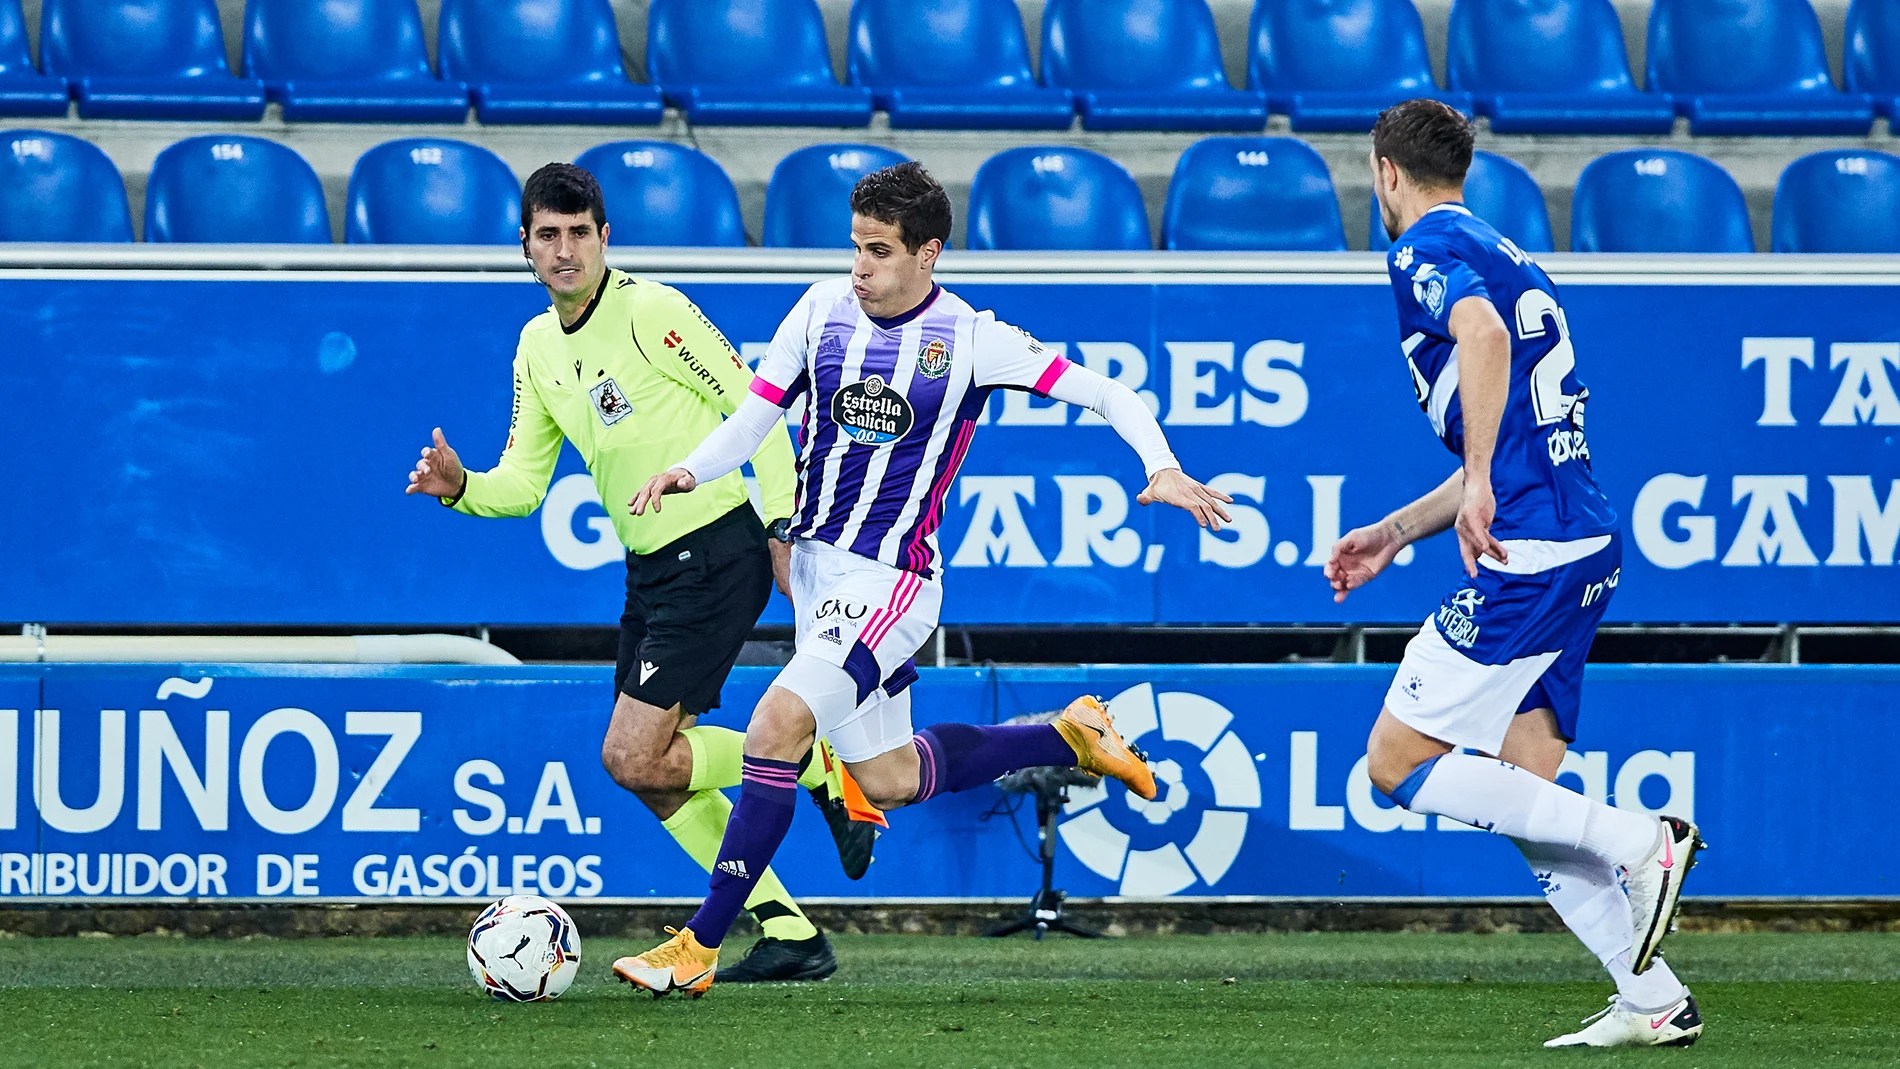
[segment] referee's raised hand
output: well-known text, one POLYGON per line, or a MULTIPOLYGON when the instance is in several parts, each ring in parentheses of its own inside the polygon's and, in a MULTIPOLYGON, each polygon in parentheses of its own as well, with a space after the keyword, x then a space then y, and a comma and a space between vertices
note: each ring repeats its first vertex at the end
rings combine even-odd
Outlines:
POLYGON ((421 494, 450 499, 459 498, 466 488, 467 475, 456 453, 447 443, 440 427, 433 429, 433 445, 422 449, 419 460, 410 475, 406 494, 421 494))

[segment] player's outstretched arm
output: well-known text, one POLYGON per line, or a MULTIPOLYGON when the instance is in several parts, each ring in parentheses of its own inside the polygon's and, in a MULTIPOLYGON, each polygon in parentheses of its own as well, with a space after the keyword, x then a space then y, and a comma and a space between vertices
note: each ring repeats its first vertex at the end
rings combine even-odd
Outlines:
POLYGON ((1221 505, 1232 502, 1231 496, 1213 489, 1186 475, 1179 467, 1163 469, 1152 474, 1148 485, 1137 497, 1137 503, 1144 506, 1157 502, 1173 505, 1189 512, 1200 526, 1218 532, 1224 522, 1231 522, 1231 517, 1221 505))
POLYGON ((1476 577, 1478 559, 1485 555, 1506 563, 1509 555, 1488 529, 1495 518, 1496 504, 1491 481, 1491 464, 1510 382, 1511 340, 1508 328, 1488 297, 1473 295, 1457 301, 1449 317, 1448 332, 1458 345, 1460 372, 1458 391, 1462 412, 1464 451, 1463 499, 1455 520, 1459 547, 1468 576, 1476 577))
POLYGON ((684 460, 673 468, 652 477, 628 503, 632 515, 642 515, 649 505, 657 512, 661 511, 660 499, 664 494, 689 492, 700 483, 715 480, 738 469, 753 456, 767 435, 783 419, 783 409, 755 393, 751 395, 684 460))
POLYGON ((1463 471, 1454 472, 1436 488, 1376 523, 1350 531, 1334 545, 1323 572, 1333 590, 1335 603, 1343 602, 1351 591, 1369 582, 1384 570, 1404 546, 1449 529, 1456 520, 1463 495, 1463 471))
POLYGON ((1168 444, 1164 433, 1144 402, 1131 389, 1080 365, 1066 364, 1044 390, 1050 398, 1085 407, 1102 417, 1141 458, 1150 483, 1136 498, 1143 506, 1158 502, 1173 505, 1189 512, 1200 526, 1218 531, 1231 517, 1222 506, 1233 501, 1229 495, 1212 489, 1185 474, 1168 444))

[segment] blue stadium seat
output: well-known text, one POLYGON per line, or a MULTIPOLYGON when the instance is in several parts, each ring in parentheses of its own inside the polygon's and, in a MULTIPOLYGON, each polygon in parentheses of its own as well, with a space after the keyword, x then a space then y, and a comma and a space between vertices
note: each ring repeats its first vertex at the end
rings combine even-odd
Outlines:
POLYGON ((1439 90, 1433 79, 1420 16, 1409 0, 1256 0, 1250 19, 1249 48, 1249 86, 1265 92, 1271 110, 1288 115, 1294 131, 1369 131, 1384 108, 1408 98, 1429 97, 1470 113, 1474 105, 1468 92, 1439 90))
POLYGON ((148 242, 298 243, 329 243, 332 236, 321 183, 313 169, 291 148, 262 138, 238 135, 202 135, 173 144, 157 155, 146 185, 144 238, 148 242))
POLYGON ((602 187, 611 234, 610 243, 616 246, 706 246, 743 247, 746 243, 737 192, 723 168, 710 157, 690 147, 667 142, 623 141, 601 145, 584 152, 574 163, 594 174, 602 187))
POLYGON ((1044 84, 1073 90, 1086 130, 1217 130, 1258 131, 1265 126, 1266 108, 1262 94, 1232 89, 1225 76, 1215 22, 1204 0, 1048 0, 1043 12, 1041 63, 1044 84))
POLYGON ((0 242, 130 242, 133 238, 131 218, 124 185, 114 165, 98 147, 70 135, 34 130, 0 131, 0 242))
POLYGON ((1872 99, 1864 94, 1837 92, 1832 83, 1817 16, 1806 0, 1654 0, 1648 25, 1646 86, 1650 91, 1671 94, 1697 135, 1867 135, 1873 120, 1872 99))
POLYGON ((1490 117, 1493 133, 1669 133, 1674 126, 1674 107, 1666 97, 1640 92, 1634 88, 1620 21, 1610 0, 1453 0, 1449 22, 1447 80, 1449 87, 1473 93, 1478 111, 1490 117))
POLYGON ((907 161, 908 157, 889 149, 869 145, 831 144, 809 146, 790 153, 776 166, 767 187, 762 242, 767 247, 801 247, 850 248, 850 220, 849 195, 856 182, 866 174, 907 161))
POLYGON ((437 50, 443 78, 468 82, 479 118, 484 123, 658 124, 665 112, 658 88, 629 82, 623 63, 616 21, 608 0, 442 0, 437 50))
POLYGON ((1029 129, 1068 129, 1074 118, 1074 101, 1068 90, 1039 87, 1030 66, 1028 46, 1021 15, 1014 0, 856 0, 851 11, 848 75, 851 84, 871 89, 875 106, 888 112, 892 128, 1029 129))
POLYGON ((1163 216, 1164 248, 1188 250, 1342 251, 1347 248, 1336 194, 1326 162, 1305 142, 1287 137, 1217 137, 1196 142, 1181 155, 1171 180, 1163 216))
POLYGON ((1900 158, 1884 152, 1855 149, 1816 152, 1793 161, 1783 172, 1777 184, 1772 223, 1772 251, 1794 253, 1900 253, 1900 158))
POLYGON ((520 185, 506 163, 484 148, 455 140, 416 138, 386 142, 371 149, 358 160, 350 177, 346 206, 346 240, 350 243, 401 244, 515 244, 519 241, 520 185))
MULTIPOLYGON (((1511 159, 1483 150, 1476 150, 1466 178, 1464 204, 1476 215, 1486 221, 1525 252, 1542 253, 1554 251, 1553 235, 1547 207, 1541 189, 1528 171, 1511 159)), ((1378 212, 1377 199, 1370 197, 1369 249, 1382 252, 1391 246, 1378 212)))
MULTIPOLYGON (((861 127, 869 123, 873 109, 870 89, 836 83, 821 13, 815 0, 650 0, 646 58, 650 80, 664 89, 667 102, 684 110, 689 121, 708 124, 861 127)), ((926 54, 913 61, 927 64, 933 60, 926 54)))
POLYGON ((973 180, 969 203, 968 241, 970 249, 1109 250, 1148 250, 1153 248, 1147 215, 1139 187, 1129 173, 1114 159, 1085 149, 1056 146, 1027 146, 1001 151, 981 164, 973 180))
POLYGON ((262 82, 234 77, 228 65, 216 0, 44 0, 41 10, 41 60, 47 72, 72 81, 83 118, 254 120, 262 116, 266 98, 262 82))
POLYGON ((69 101, 69 88, 63 79, 43 75, 35 66, 30 55, 26 26, 20 0, 0 0, 0 116, 65 116, 69 101))
POLYGON ((1579 252, 1750 253, 1755 247, 1742 190, 1723 168, 1709 159, 1686 152, 1658 149, 1633 149, 1610 153, 1591 162, 1580 174, 1573 193, 1571 250, 1579 252))
POLYGON ((1871 94, 1875 100, 1876 110, 1890 119, 1890 128, 1900 129, 1900 7, 1889 0, 1854 0, 1847 13, 1845 25, 1846 50, 1845 63, 1845 88, 1851 92, 1871 94))
POLYGON ((245 21, 244 74, 264 81, 268 94, 281 103, 286 121, 365 121, 462 123, 469 107, 468 90, 464 83, 438 81, 431 70, 420 13, 414 0, 249 0, 245 21))

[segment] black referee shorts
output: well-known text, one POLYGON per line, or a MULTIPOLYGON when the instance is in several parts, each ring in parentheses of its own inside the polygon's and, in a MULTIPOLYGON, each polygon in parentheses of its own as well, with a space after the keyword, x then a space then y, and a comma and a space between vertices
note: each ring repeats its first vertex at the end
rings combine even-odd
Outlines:
POLYGON ((767 535, 754 507, 745 502, 728 514, 650 554, 627 554, 626 605, 621 622, 615 683, 617 692, 665 710, 679 703, 687 715, 701 714, 719 707, 721 688, 768 600, 773 582, 767 535))

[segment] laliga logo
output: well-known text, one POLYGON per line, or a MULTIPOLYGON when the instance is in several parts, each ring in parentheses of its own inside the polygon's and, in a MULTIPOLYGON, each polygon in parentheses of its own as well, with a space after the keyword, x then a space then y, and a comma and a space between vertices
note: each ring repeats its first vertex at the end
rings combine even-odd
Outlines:
POLYGON ((1071 852, 1092 872, 1119 883, 1118 894, 1125 896, 1166 896, 1188 889, 1198 880, 1211 887, 1224 876, 1240 852, 1248 825, 1247 811, 1261 807, 1260 781, 1247 745, 1229 727, 1234 715, 1221 705, 1198 694, 1181 691, 1157 693, 1145 682, 1116 696, 1107 703, 1121 734, 1134 745, 1158 730, 1160 743, 1150 737, 1145 748, 1152 752, 1171 742, 1199 752, 1198 771, 1211 798, 1200 797, 1198 821, 1187 814, 1196 800, 1189 773, 1177 759, 1164 757, 1153 764, 1160 789, 1152 802, 1121 790, 1126 809, 1108 804, 1108 787, 1073 789, 1058 833, 1071 852))

